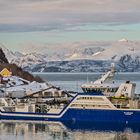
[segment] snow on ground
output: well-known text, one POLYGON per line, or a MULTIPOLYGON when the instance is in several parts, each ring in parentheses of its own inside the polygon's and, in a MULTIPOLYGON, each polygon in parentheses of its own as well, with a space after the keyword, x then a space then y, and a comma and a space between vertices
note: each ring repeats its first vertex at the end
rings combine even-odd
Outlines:
POLYGON ((12 92, 21 91, 26 92, 30 92, 34 93, 48 88, 48 86, 44 84, 40 83, 33 81, 35 82, 32 82, 26 85, 23 85, 11 87, 6 88, 6 92, 12 92))
POLYGON ((10 77, 5 77, 2 79, 6 82, 7 82, 4 88, 3 89, 4 91, 8 93, 9 91, 9 93, 12 92, 10 93, 15 92, 26 92, 24 93, 29 92, 34 93, 39 91, 47 89, 49 86, 48 87, 47 83, 39 83, 35 81, 31 82, 16 76, 8 76, 10 77))
POLYGON ((19 85, 29 84, 30 82, 26 80, 16 76, 10 76, 8 77, 4 77, 3 80, 7 82, 6 85, 6 87, 21 86, 19 85))

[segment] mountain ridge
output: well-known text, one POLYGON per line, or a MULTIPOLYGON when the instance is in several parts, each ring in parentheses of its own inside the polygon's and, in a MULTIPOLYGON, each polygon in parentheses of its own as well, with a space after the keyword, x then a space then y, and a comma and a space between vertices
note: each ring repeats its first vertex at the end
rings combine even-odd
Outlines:
POLYGON ((6 68, 13 73, 11 74, 17 76, 18 76, 29 81, 34 81, 43 82, 43 80, 39 77, 38 76, 34 77, 33 75, 26 71, 25 71, 20 67, 15 64, 13 64, 9 63, 7 58, 6 57, 5 52, 4 54, 3 48, 0 47, 0 70, 4 69, 5 68, 6 68))
POLYGON ((17 52, 18 56, 10 51, 14 55, 13 59, 14 60, 10 59, 11 63, 15 63, 21 67, 25 70, 32 72, 89 72, 87 71, 94 72, 101 72, 105 71, 110 67, 111 63, 115 63, 116 65, 117 71, 131 72, 134 71, 140 71, 139 66, 140 68, 140 42, 138 41, 130 41, 126 39, 122 39, 117 41, 112 42, 105 47, 100 43, 99 47, 97 43, 96 46, 91 46, 91 45, 79 47, 80 46, 75 45, 76 47, 66 51, 62 49, 63 50, 56 50, 50 56, 49 52, 44 52, 44 54, 40 53, 41 52, 34 53, 22 54, 17 52))

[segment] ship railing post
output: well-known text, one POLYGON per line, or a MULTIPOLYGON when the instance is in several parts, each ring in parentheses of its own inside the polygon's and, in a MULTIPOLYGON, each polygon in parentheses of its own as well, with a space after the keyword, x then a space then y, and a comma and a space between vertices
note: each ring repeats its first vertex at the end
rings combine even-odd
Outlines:
POLYGON ((78 85, 78 81, 76 82, 76 86, 77 94, 79 92, 78 89, 79 91, 78 85))

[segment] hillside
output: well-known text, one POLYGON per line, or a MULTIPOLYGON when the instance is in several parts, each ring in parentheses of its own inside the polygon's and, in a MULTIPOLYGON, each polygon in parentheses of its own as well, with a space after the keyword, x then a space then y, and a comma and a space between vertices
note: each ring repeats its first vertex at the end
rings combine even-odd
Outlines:
POLYGON ((6 63, 8 64, 9 63, 2 49, 0 47, 0 63, 3 63, 1 64, 6 63))
POLYGON ((31 74, 29 72, 25 71, 21 68, 15 64, 10 64, 7 59, 4 52, 3 51, 1 47, 0 49, 0 67, 1 71, 3 68, 7 68, 8 70, 12 72, 13 75, 18 76, 24 79, 31 81, 35 81, 42 82, 42 79, 41 78, 37 76, 38 77, 35 77, 31 74))

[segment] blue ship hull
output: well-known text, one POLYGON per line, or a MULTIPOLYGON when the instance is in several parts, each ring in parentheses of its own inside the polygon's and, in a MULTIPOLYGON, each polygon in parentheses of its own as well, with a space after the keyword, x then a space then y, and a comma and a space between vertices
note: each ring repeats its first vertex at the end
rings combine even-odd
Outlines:
POLYGON ((61 118, 59 118, 63 121, 72 121, 74 122, 79 121, 83 122, 81 121, 89 122, 93 122, 98 123, 96 122, 109 123, 140 123, 140 111, 126 110, 95 110, 97 109, 93 110, 89 110, 77 109, 69 109, 65 115, 61 118))
POLYGON ((61 114, 51 114, 35 113, 31 113, 13 112, 1 112, 0 119, 3 120, 24 120, 41 121, 64 121, 75 122, 79 121, 84 122, 89 122, 112 123, 140 123, 140 111, 138 110, 114 110, 88 109, 74 109, 70 108, 60 117, 58 116, 61 114))
MULTIPOLYGON (((0 119, 3 120, 22 120, 41 121, 54 121, 69 122, 73 122, 73 123, 77 122, 102 123, 115 123, 134 124, 140 124, 140 109, 122 109, 124 110, 118 109, 98 109, 72 108, 69 106, 74 100, 78 95, 84 95, 84 93, 82 93, 77 95, 69 102, 71 103, 67 104, 59 114, 38 113, 22 112, 4 112, 0 111, 0 119)), ((92 97, 92 96, 96 96, 96 94, 99 96, 99 93, 97 93, 88 94, 92 97)), ((103 96, 103 94, 100 95, 101 96, 103 96)), ((87 95, 86 93, 85 95, 87 95)))

